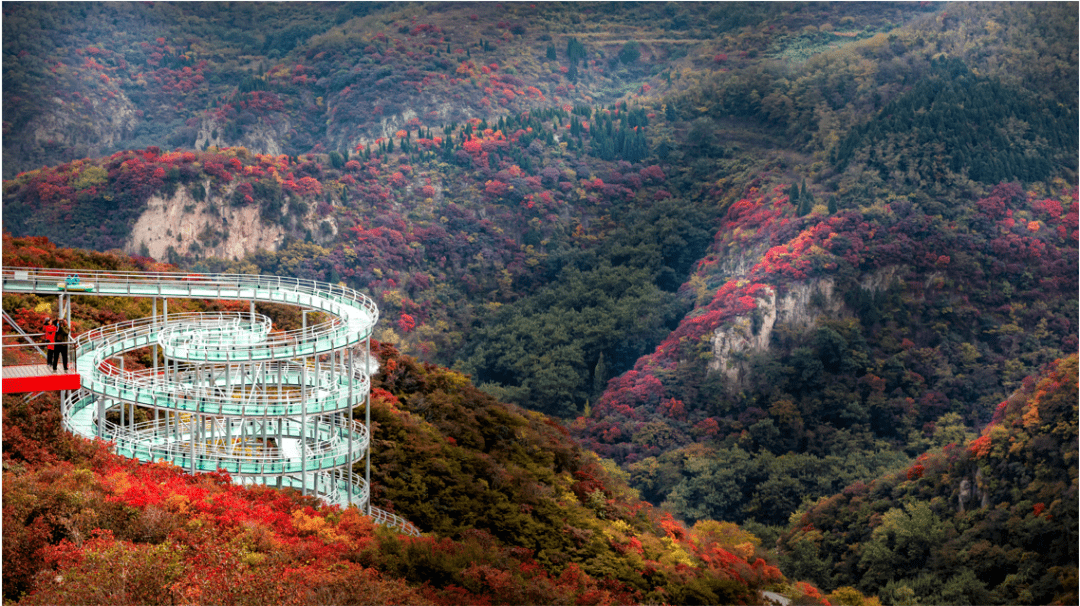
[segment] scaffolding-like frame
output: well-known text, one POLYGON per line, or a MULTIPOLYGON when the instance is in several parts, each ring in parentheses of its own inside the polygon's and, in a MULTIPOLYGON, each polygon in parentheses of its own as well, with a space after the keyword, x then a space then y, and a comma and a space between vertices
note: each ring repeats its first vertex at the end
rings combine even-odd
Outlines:
POLYGON ((116 296, 153 298, 151 317, 107 325, 77 335, 75 367, 80 377, 80 390, 62 392, 61 403, 65 429, 83 437, 110 441, 119 455, 149 462, 166 460, 192 473, 225 470, 239 483, 294 488, 330 504, 356 506, 379 523, 416 536, 419 529, 399 516, 370 506, 370 377, 374 371, 369 340, 379 315, 376 304, 362 293, 343 286, 308 280, 257 275, 79 271, 75 280, 72 270, 1 268, 3 291, 59 296, 59 316, 70 322, 72 296, 116 296), (176 298, 245 301, 249 311, 169 314, 168 301, 176 298), (301 330, 273 332, 270 318, 256 313, 256 302, 281 303, 303 308, 301 330), (124 354, 149 348, 151 369, 125 370, 124 354), (327 319, 309 327, 307 314, 318 311, 327 319), (365 421, 354 420, 354 409, 364 405, 365 421), (365 470, 362 479, 353 469, 363 460, 365 470))

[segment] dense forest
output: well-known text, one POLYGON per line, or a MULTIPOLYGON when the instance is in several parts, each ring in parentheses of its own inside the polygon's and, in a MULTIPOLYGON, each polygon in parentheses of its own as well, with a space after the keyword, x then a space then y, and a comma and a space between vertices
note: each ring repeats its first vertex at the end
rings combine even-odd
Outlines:
POLYGON ((786 552, 784 569, 827 587, 846 586, 876 589, 884 600, 901 602, 905 595, 924 601, 955 603, 1068 603, 1077 601, 1076 571, 1061 563, 1077 561, 1077 359, 1076 354, 1050 364, 1041 375, 1024 379, 1022 387, 996 407, 992 420, 976 440, 952 443, 919 456, 909 469, 868 482, 858 482, 792 517, 793 524, 781 538, 781 548, 786 552))
MULTIPOLYGON (((777 3, 400 4, 302 3, 4 4, 4 265, 131 267, 276 274, 343 283, 371 294, 380 306, 378 423, 387 433, 375 496, 465 552, 487 541, 507 551, 489 573, 537 565, 535 583, 553 583, 571 567, 602 601, 740 601, 769 586, 801 599, 993 603, 1069 602, 1075 594, 1075 550, 1051 543, 1055 535, 1076 538, 1076 500, 1026 492, 1026 477, 1076 487, 1076 457, 1039 461, 1046 449, 1076 450, 1075 438, 1030 426, 1000 462, 970 445, 1016 425, 1002 415, 1036 400, 1036 385, 1075 370, 1078 328, 1078 26, 1075 6, 1065 3, 777 3), (716 533, 737 533, 757 551, 726 549, 756 572, 723 572, 706 548, 716 533), (903 544, 914 524, 925 524, 937 543, 903 544), (646 534, 682 552, 634 551, 646 534), (921 549, 949 551, 916 575, 921 549), (992 548, 1001 552, 993 568, 975 564, 992 548), (966 498, 993 473, 1002 483, 966 498)), ((414 599, 450 602, 460 587, 485 595, 446 560, 438 573, 407 570, 407 559, 378 571, 418 591, 414 599), (442 583, 417 590, 427 573, 442 583)), ((39 302, 4 296, 4 309, 26 322, 40 321, 39 302)), ((83 309, 87 328, 139 312, 83 309)), ((561 601, 532 592, 517 601, 561 601)), ((274 309, 275 322, 297 321, 274 309)))

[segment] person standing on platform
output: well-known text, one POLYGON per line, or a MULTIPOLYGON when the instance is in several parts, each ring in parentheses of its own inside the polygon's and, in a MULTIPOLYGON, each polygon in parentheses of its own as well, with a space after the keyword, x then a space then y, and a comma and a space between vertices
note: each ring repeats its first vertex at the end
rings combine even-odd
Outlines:
POLYGON ((57 330, 56 322, 50 317, 46 322, 44 328, 44 333, 48 342, 46 361, 47 366, 54 370, 56 366, 56 355, 57 353, 54 347, 55 337, 57 330))
POLYGON ((58 358, 62 357, 65 375, 68 371, 68 343, 70 336, 66 323, 62 320, 58 320, 55 338, 55 343, 56 351, 53 356, 52 367, 54 373, 57 369, 58 358))

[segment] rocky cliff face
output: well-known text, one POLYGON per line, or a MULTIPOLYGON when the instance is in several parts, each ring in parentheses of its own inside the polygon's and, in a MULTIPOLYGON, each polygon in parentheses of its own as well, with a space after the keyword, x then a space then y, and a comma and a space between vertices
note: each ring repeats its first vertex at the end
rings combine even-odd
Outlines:
MULTIPOLYGON (((75 158, 99 156, 110 151, 120 142, 130 138, 138 122, 136 109, 124 93, 111 97, 83 96, 79 104, 56 97, 43 99, 36 111, 21 124, 4 124, 4 164, 10 163, 14 166, 39 165, 55 165, 75 158)), ((15 176, 6 170, 5 177, 15 176)))
POLYGON ((260 118, 255 122, 244 126, 238 136, 230 139, 227 134, 227 126, 212 117, 205 117, 201 122, 196 136, 195 149, 205 150, 213 145, 220 148, 233 147, 244 147, 253 153, 277 156, 283 154, 283 144, 287 141, 291 125, 287 116, 283 113, 275 113, 272 117, 260 118))
POLYGON ((990 504, 990 494, 987 481, 983 474, 982 468, 977 468, 972 478, 965 477, 960 481, 958 495, 958 504, 957 509, 958 513, 964 513, 967 508, 979 508, 986 509, 990 504))
MULTIPOLYGON (((787 286, 779 297, 775 288, 769 287, 757 302, 757 307, 754 311, 715 331, 712 338, 712 360, 708 363, 709 370, 723 372, 727 380, 736 383, 741 381, 748 369, 748 356, 768 350, 772 332, 778 324, 800 330, 813 327, 821 317, 836 318, 849 313, 833 278, 826 277, 812 279, 787 286)), ((863 289, 873 292, 887 289, 895 280, 896 268, 887 268, 863 276, 859 283, 863 289)))
POLYGON ((171 249, 173 254, 191 254, 204 257, 213 256, 236 260, 259 249, 276 250, 284 240, 285 230, 279 225, 267 224, 261 220, 259 207, 254 205, 241 207, 231 206, 219 196, 211 195, 201 202, 194 199, 188 189, 180 188, 170 197, 153 196, 149 199, 146 209, 134 225, 126 250, 131 253, 148 255, 157 259, 169 259, 171 249))

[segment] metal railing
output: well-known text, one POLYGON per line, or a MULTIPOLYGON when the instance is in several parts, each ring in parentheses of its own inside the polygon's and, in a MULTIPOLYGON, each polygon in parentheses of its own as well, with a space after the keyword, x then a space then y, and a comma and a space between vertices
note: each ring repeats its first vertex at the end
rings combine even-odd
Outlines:
POLYGON ((339 317, 348 327, 332 321, 308 330, 304 336, 307 340, 322 341, 347 333, 354 333, 352 343, 365 338, 379 318, 377 306, 370 298, 355 290, 344 286, 298 278, 239 274, 220 274, 208 275, 176 273, 124 272, 77 272, 80 280, 77 291, 64 282, 73 273, 69 269, 26 269, 3 267, 0 271, 3 289, 10 292, 67 293, 91 296, 126 296, 228 299, 289 303, 323 311, 339 317))
MULTIPOLYGON (((190 313, 171 316, 167 325, 146 318, 109 325, 83 333, 78 340, 82 354, 79 369, 86 387, 103 395, 155 408, 223 415, 292 415, 334 412, 356 406, 368 389, 369 377, 355 368, 351 371, 342 362, 326 362, 304 365, 286 361, 276 361, 253 345, 257 362, 219 365, 217 374, 203 374, 204 364, 176 363, 167 370, 142 369, 130 370, 120 369, 107 360, 130 350, 167 340, 160 335, 167 330, 170 336, 183 335, 200 342, 207 353, 200 357, 205 362, 214 361, 210 350, 229 348, 225 335, 242 334, 244 339, 253 339, 264 331, 245 328, 247 318, 242 312, 223 313, 190 313), (201 328, 213 334, 209 340, 195 338, 201 328), (233 376, 240 380, 239 388, 229 381, 233 376)), ((290 351, 303 348, 290 345, 290 351)))
MULTIPOLYGON (((278 476, 262 478, 253 476, 243 476, 236 479, 236 483, 247 486, 266 486, 310 491, 328 504, 345 507, 351 504, 363 509, 369 497, 368 484, 358 476, 351 477, 340 470, 311 474, 311 478, 305 485, 294 476, 278 476)), ((419 536, 419 530, 412 526, 416 533, 412 536, 419 536)), ((380 519, 374 519, 377 524, 384 524, 380 519)), ((407 530, 400 531, 409 534, 407 530)))
POLYGON ((412 536, 420 536, 421 533, 417 527, 407 520, 397 515, 375 507, 371 507, 369 514, 377 524, 396 529, 405 534, 412 536))
MULTIPOLYGON (((85 427, 72 423, 67 426, 69 430, 89 438, 97 437, 114 443, 117 453, 149 462, 165 460, 185 468, 190 467, 193 456, 197 470, 211 470, 224 469, 232 474, 247 475, 289 474, 338 468, 361 461, 368 446, 368 435, 364 425, 355 421, 322 417, 304 424, 288 418, 263 422, 256 419, 228 422, 228 427, 213 427, 210 420, 160 419, 124 427, 108 420, 100 424, 96 414, 93 419, 94 427, 103 427, 102 431, 85 432, 85 427), (267 447, 270 440, 280 444, 285 439, 302 444, 291 453, 279 446, 267 447)), ((95 406, 96 396, 87 395, 68 406, 73 415, 84 408, 95 406)))

